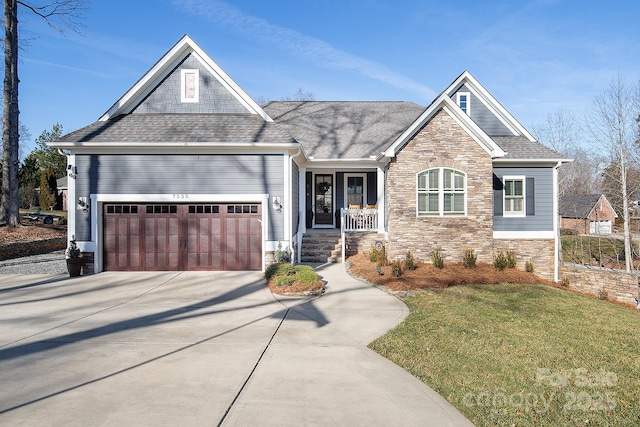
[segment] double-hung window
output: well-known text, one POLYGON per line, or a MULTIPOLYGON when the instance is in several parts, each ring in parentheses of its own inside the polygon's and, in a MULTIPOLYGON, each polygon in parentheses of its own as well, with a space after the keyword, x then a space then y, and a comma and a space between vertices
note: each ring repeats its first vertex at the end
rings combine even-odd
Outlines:
POLYGON ((432 215, 436 216, 453 215, 464 215, 466 210, 465 208, 466 200, 466 175, 462 172, 453 169, 445 168, 433 168, 418 173, 417 178, 417 212, 418 216, 425 216, 432 215))
POLYGON ((504 188, 504 216, 525 216, 525 202, 526 198, 525 189, 525 176, 503 176, 504 188))

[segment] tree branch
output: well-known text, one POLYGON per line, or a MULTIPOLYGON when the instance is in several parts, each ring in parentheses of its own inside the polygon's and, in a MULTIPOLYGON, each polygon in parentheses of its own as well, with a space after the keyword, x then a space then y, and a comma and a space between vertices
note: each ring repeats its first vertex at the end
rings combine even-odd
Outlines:
POLYGON ((89 0, 58 0, 47 3, 43 5, 37 5, 21 0, 17 0, 17 3, 29 10, 34 14, 44 19, 47 24, 53 29, 61 33, 65 33, 65 29, 69 29, 79 34, 79 28, 83 26, 81 21, 84 17, 84 13, 88 10, 88 6, 89 0))

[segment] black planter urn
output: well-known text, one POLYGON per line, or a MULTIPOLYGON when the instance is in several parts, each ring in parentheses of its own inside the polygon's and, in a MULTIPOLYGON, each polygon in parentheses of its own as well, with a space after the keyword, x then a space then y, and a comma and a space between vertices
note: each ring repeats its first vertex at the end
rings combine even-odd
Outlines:
POLYGON ((67 268, 70 277, 76 277, 81 275, 81 273, 83 265, 83 260, 80 256, 79 258, 66 258, 67 268))

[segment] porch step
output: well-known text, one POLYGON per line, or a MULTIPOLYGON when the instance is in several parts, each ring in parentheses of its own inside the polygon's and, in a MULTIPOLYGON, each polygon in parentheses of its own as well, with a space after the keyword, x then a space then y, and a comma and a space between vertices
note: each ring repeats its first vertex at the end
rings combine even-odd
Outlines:
POLYGON ((301 262, 314 263, 340 263, 342 259, 342 244, 340 232, 309 232, 304 234, 302 239, 301 262))

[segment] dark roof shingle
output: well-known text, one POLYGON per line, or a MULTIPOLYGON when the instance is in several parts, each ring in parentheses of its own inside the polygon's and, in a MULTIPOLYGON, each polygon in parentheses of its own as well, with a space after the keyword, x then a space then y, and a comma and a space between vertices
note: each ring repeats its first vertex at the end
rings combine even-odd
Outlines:
POLYGON ((156 143, 175 142, 258 143, 294 143, 295 141, 285 129, 276 123, 266 121, 260 116, 247 114, 225 115, 217 114, 128 114, 119 116, 107 121, 99 121, 76 131, 70 133, 61 138, 59 142, 117 142, 156 143))
POLYGON ((503 159, 512 160, 512 159, 523 160, 523 159, 530 160, 554 160, 565 159, 566 157, 538 142, 533 142, 523 136, 491 136, 494 142, 498 144, 507 154, 503 159))
POLYGON ((409 102, 379 101, 282 101, 268 103, 262 107, 274 121, 285 126, 291 135, 302 144, 307 155, 316 159, 360 159, 378 155, 384 151, 425 111, 425 107, 409 102))
POLYGON ((593 194, 589 195, 564 195, 559 198, 559 215, 566 218, 587 218, 589 214, 596 204, 602 195, 600 194, 593 194))

